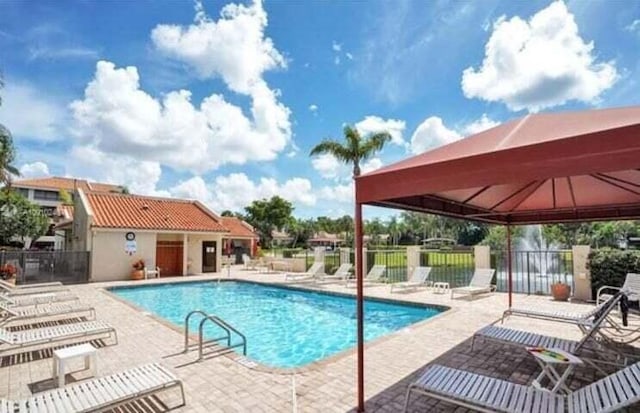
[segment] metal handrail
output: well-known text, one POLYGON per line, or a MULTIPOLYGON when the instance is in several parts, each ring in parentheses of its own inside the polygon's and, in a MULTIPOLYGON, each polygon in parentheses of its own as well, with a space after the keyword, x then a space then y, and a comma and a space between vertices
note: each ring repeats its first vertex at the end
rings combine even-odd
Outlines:
POLYGON ((203 329, 206 321, 211 321, 226 332, 225 336, 205 341, 208 342, 216 342, 223 339, 226 339, 228 348, 234 348, 242 345, 243 349, 243 355, 246 355, 247 344, 246 336, 229 324, 220 318, 214 315, 208 314, 201 310, 192 310, 185 318, 185 344, 183 354, 189 351, 189 319, 196 313, 205 317, 200 322, 198 328, 198 361, 203 358, 203 350, 205 342, 203 329), (231 346, 231 332, 237 334, 241 339, 241 343, 231 346))

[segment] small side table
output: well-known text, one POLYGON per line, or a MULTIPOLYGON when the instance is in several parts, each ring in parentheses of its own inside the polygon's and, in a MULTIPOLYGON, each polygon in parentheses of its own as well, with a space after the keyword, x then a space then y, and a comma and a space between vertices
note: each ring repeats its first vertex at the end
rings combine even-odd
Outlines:
POLYGON ((92 372, 94 376, 97 374, 97 359, 96 355, 97 351, 95 347, 88 343, 64 348, 53 351, 53 375, 55 379, 57 376, 58 387, 64 387, 65 383, 66 368, 66 364, 73 359, 83 357, 84 361, 85 369, 92 368, 92 372))
POLYGON ((434 281, 433 286, 434 293, 441 294, 445 294, 450 288, 450 284, 447 282, 435 282, 434 281))
POLYGON ((566 380, 573 371, 576 366, 583 364, 582 360, 574 355, 561 349, 540 347, 527 347, 526 349, 529 354, 531 354, 541 367, 542 371, 531 384, 540 389, 550 390, 541 386, 541 381, 546 377, 552 386, 550 392, 555 393, 561 389, 568 394, 570 391, 566 384, 566 380), (561 375, 556 368, 561 366, 565 368, 561 375))

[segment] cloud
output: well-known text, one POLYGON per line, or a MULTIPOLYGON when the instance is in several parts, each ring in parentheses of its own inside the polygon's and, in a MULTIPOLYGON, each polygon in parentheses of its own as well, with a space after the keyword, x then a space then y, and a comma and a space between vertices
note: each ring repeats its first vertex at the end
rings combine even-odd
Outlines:
POLYGON ((349 60, 353 60, 353 58, 354 58, 352 54, 348 52, 346 52, 345 55, 349 60))
POLYGON ((534 112, 547 108, 561 105, 571 100, 575 100, 590 103, 596 101, 600 94, 611 87, 619 77, 614 62, 596 62, 593 42, 586 43, 579 35, 578 27, 573 16, 562 1, 556 1, 534 15, 527 21, 516 16, 508 20, 503 16, 494 23, 492 33, 485 47, 485 56, 481 66, 477 68, 469 67, 462 72, 462 88, 466 98, 478 98, 492 102, 503 102, 510 110, 517 111, 524 109, 534 112))
POLYGON ((342 50, 342 45, 334 41, 332 44, 332 50, 335 52, 341 52, 342 50))
POLYGON ((411 138, 411 151, 415 154, 423 153, 427 150, 456 141, 462 137, 459 133, 446 127, 443 122, 442 119, 436 116, 431 116, 423 121, 415 130, 411 138))
POLYGON ((395 119, 386 119, 376 116, 366 116, 363 120, 356 123, 355 126, 361 135, 365 136, 374 133, 386 131, 390 134, 392 138, 391 143, 401 146, 405 145, 403 137, 403 133, 406 127, 406 123, 403 121, 395 119))
POLYGON ((363 164, 361 169, 363 174, 366 173, 376 170, 383 166, 383 161, 379 158, 375 157, 367 161, 363 164))
POLYGON ((174 196, 201 200, 217 212, 225 210, 241 211, 244 207, 249 205, 255 200, 272 197, 277 195, 289 201, 298 206, 314 206, 317 200, 310 181, 304 178, 297 177, 291 178, 282 183, 278 183, 275 179, 262 177, 257 181, 252 181, 245 173, 233 173, 228 175, 216 177, 211 184, 207 184, 201 176, 195 176, 180 183, 168 191, 174 196))
POLYGON ((234 92, 251 95, 254 89, 265 83, 261 76, 268 70, 287 67, 286 60, 275 47, 272 40, 264 35, 267 24, 267 14, 260 1, 256 0, 251 6, 229 4, 223 7, 218 21, 211 20, 205 13, 201 3, 196 2, 196 14, 194 24, 186 26, 160 24, 152 30, 151 39, 159 51, 170 57, 188 64, 195 69, 202 78, 220 77, 234 92))
POLYGON ((346 183, 332 186, 325 186, 320 189, 319 194, 319 198, 326 202, 331 201, 332 203, 336 203, 351 204, 354 202, 354 187, 353 183, 346 183))
POLYGON ((501 123, 491 119, 484 113, 480 118, 464 126, 462 130, 465 135, 472 135, 494 127, 499 125, 501 123))
POLYGON ((315 104, 311 104, 310 106, 309 104, 308 110, 313 113, 317 113, 318 109, 318 106, 315 104))
POLYGON ((624 29, 632 33, 639 34, 640 34, 640 19, 636 19, 627 26, 624 29))
POLYGON ((28 83, 9 79, 2 93, 2 106, 0 106, 0 123, 4 124, 16 137, 27 138, 44 141, 53 141, 61 138, 63 126, 66 122, 66 114, 63 109, 63 105, 45 94, 35 86, 28 83))
MULTIPOLYGON (((322 178, 329 179, 334 179, 340 181, 348 181, 352 179, 352 166, 340 161, 330 154, 323 154, 315 157, 311 160, 313 168, 319 173, 322 178)), ((383 165, 382 159, 375 157, 364 162, 361 166, 361 173, 366 173, 379 168, 383 165)))
POLYGON ((43 177, 50 176, 48 165, 45 163, 40 161, 36 161, 36 162, 24 164, 19 168, 21 176, 21 178, 28 178, 43 177))
POLYGON ((80 47, 62 47, 40 46, 29 47, 29 60, 34 60, 43 59, 47 60, 70 59, 81 59, 94 60, 99 57, 98 51, 90 48, 80 47))
POLYGON ((432 116, 425 119, 416 129, 412 135, 410 143, 411 152, 415 154, 419 154, 431 149, 454 142, 466 136, 475 134, 499 125, 500 123, 490 118, 484 113, 480 118, 471 122, 452 129, 446 126, 441 118, 437 116, 432 116))

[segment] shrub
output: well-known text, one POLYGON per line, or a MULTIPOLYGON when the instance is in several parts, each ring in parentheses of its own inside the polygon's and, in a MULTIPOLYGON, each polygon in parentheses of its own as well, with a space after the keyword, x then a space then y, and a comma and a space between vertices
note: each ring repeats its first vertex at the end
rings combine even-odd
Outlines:
POLYGON ((640 273, 640 251, 630 250, 599 249, 591 252, 588 258, 588 262, 587 266, 590 270, 591 274, 591 278, 592 290, 596 291, 599 288, 606 285, 622 287, 627 273, 640 273))

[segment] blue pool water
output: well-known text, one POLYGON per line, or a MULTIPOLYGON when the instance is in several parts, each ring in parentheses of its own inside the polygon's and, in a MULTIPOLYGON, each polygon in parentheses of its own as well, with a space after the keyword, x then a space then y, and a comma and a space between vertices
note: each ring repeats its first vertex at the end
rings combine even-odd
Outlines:
MULTIPOLYGON (((112 288, 113 293, 183 328, 184 316, 194 309, 200 309, 223 319, 247 336, 247 355, 254 360, 273 367, 299 367, 356 346, 356 303, 352 298, 244 282, 229 282, 199 282, 148 286, 112 288)), ((439 308, 412 306, 365 300, 365 340, 369 341, 435 315, 443 311, 439 308)), ((219 337, 223 331, 209 324, 204 334, 210 338, 219 337)), ((194 316, 190 326, 191 331, 196 332, 200 317, 194 316)))

